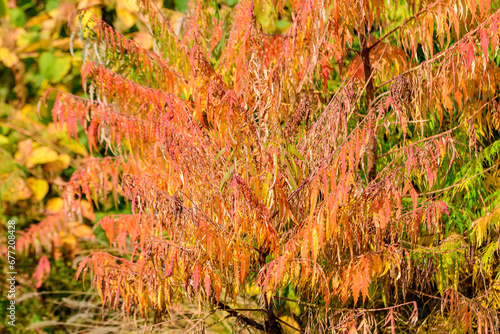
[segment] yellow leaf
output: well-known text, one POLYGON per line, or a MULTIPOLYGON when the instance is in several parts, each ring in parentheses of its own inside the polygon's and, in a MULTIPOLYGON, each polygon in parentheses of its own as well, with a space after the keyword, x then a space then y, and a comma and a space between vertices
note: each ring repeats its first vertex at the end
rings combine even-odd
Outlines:
POLYGON ((52 122, 47 125, 47 131, 49 134, 50 135, 59 138, 63 138, 66 137, 62 134, 66 133, 67 129, 67 125, 66 123, 60 124, 56 124, 52 122))
MULTIPOLYGON (((102 18, 102 10, 100 6, 90 6, 86 5, 93 2, 91 1, 87 1, 83 0, 78 2, 78 9, 88 8, 80 17, 81 21, 81 26, 84 27, 83 32, 83 37, 88 38, 90 33, 91 34, 97 23, 94 18, 95 17, 102 18)), ((75 16, 74 23, 78 25, 79 18, 75 16)))
POLYGON ((31 115, 34 110, 34 106, 30 104, 26 104, 21 110, 21 114, 26 115, 31 115))
POLYGON ((9 139, 5 136, 0 134, 0 145, 8 144, 9 143, 9 139))
POLYGON ((117 0, 117 7, 119 8, 123 8, 131 12, 138 12, 139 10, 139 8, 136 1, 134 0, 117 0))
POLYGON ((3 47, 0 47, 0 61, 4 63, 5 65, 6 66, 10 68, 19 62, 19 59, 15 53, 10 52, 7 48, 3 47))
POLYGON ((64 244, 70 247, 71 249, 75 249, 77 244, 77 240, 75 236, 71 235, 69 235, 61 239, 63 244, 64 244))
POLYGON ((41 39, 41 40, 28 44, 24 44, 22 40, 19 46, 19 52, 21 53, 35 52, 41 50, 45 50, 50 49, 51 45, 51 41, 47 39, 41 39))
POLYGON ((60 172, 69 167, 71 159, 69 155, 65 154, 61 154, 63 155, 58 156, 56 160, 49 162, 44 165, 44 169, 50 172, 60 172))
POLYGON ((261 294, 261 290, 259 286, 254 283, 247 283, 245 286, 245 292, 247 295, 252 297, 257 296, 261 294))
POLYGON ((94 236, 92 230, 89 226, 82 224, 75 226, 72 231, 72 234, 77 238, 93 238, 94 236))
MULTIPOLYGON (((56 30, 57 26, 58 28, 58 23, 56 19, 47 19, 42 25, 42 33, 51 33, 56 30)), ((61 16, 59 8, 51 11, 48 14, 52 17, 56 18, 61 16)), ((58 33, 57 32, 52 36, 57 37, 58 37, 58 33)))
POLYGON ((48 214, 49 213, 55 213, 59 212, 62 208, 63 206, 63 202, 62 198, 58 197, 54 198, 52 198, 47 201, 45 208, 48 214))
POLYGON ((42 179, 38 179, 33 177, 28 177, 27 182, 28 186, 37 200, 40 201, 45 197, 48 192, 49 188, 49 185, 47 181, 42 179))
MULTIPOLYGON (((70 43, 71 39, 70 37, 65 37, 67 38, 59 38, 61 39, 51 41, 51 45, 52 47, 68 51, 70 47, 70 43)), ((76 38, 73 42, 73 46, 75 49, 79 49, 83 48, 83 44, 81 40, 77 39, 76 38)))
POLYGON ((319 251, 319 246, 317 230, 315 228, 313 229, 312 230, 311 240, 312 242, 312 246, 311 250, 312 254, 312 258, 313 262, 316 262, 319 251))
POLYGON ((85 9, 91 7, 100 7, 101 4, 102 6, 102 1, 100 0, 82 0, 78 2, 77 9, 85 9))
POLYGON ((27 21, 25 25, 28 28, 32 28, 42 24, 47 20, 51 18, 50 17, 48 14, 42 14, 33 17, 28 20, 27 21))
POLYGON ((122 24, 122 27, 126 30, 133 26, 135 23, 136 19, 133 14, 132 14, 126 9, 121 8, 117 8, 116 11, 116 15, 117 13, 118 20, 120 20, 122 24))
POLYGON ((51 148, 45 146, 41 146, 33 150, 33 151, 27 160, 27 167, 30 168, 36 165, 43 164, 56 161, 58 159, 58 155, 56 151, 51 148))
POLYGON ((72 152, 76 154, 81 155, 85 157, 88 155, 87 150, 83 145, 75 140, 71 139, 64 139, 59 143, 63 146, 67 148, 72 152))

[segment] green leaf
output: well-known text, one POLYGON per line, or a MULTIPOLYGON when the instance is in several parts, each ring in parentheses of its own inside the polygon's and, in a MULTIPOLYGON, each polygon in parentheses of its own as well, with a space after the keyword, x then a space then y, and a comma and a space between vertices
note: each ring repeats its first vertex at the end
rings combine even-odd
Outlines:
POLYGON ((276 22, 276 28, 282 32, 286 31, 291 25, 291 22, 290 22, 286 20, 280 20, 276 22))
POLYGON ((228 6, 233 7, 237 4, 239 0, 227 0, 225 1, 228 6))
POLYGON ((295 156, 301 160, 305 160, 301 154, 296 150, 295 146, 291 145, 290 144, 289 149, 295 156))
POLYGON ((39 59, 39 64, 40 72, 45 78, 54 82, 60 82, 69 71, 71 68, 71 61, 70 57, 56 57, 53 53, 49 52, 43 52, 39 59))
POLYGON ((188 0, 174 0, 175 5, 175 9, 180 12, 186 12, 188 7, 188 0))
POLYGON ((26 22, 26 16, 23 10, 22 10, 18 8, 14 8, 9 10, 10 14, 10 22, 11 26, 18 27, 24 27, 24 26, 26 22))
POLYGON ((215 157, 215 161, 217 161, 222 154, 226 151, 226 148, 222 148, 217 154, 215 157))
POLYGON ((0 135, 0 145, 8 144, 9 142, 8 138, 5 136, 1 134, 0 135))
POLYGON ((59 0, 47 0, 46 3, 46 11, 48 12, 54 9, 58 8, 59 4, 59 0))
POLYGON ((7 12, 7 0, 0 0, 0 17, 5 17, 7 12))
POLYGON ((232 166, 229 170, 224 176, 221 181, 220 187, 219 187, 221 191, 223 190, 226 182, 230 177, 233 173, 235 166, 232 166))

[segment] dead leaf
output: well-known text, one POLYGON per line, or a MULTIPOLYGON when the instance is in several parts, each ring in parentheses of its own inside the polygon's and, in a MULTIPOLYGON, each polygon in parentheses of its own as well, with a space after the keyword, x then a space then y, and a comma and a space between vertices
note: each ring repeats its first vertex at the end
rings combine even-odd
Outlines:
POLYGON ((66 154, 60 154, 54 161, 46 163, 44 166, 44 169, 49 172, 53 172, 56 173, 60 172, 69 167, 71 160, 70 156, 66 154))

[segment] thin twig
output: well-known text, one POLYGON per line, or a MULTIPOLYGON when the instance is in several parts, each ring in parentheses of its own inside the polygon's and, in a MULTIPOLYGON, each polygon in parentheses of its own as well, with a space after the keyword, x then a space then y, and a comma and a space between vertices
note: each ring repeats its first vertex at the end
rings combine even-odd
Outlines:
POLYGON ((217 310, 221 310, 225 311, 229 313, 229 317, 235 317, 240 320, 244 322, 246 324, 254 328, 263 331, 265 330, 265 326, 245 316, 223 303, 223 302, 219 301, 217 304, 217 310))
POLYGON ((302 333, 306 332, 304 331, 299 329, 293 326, 278 318, 276 318, 278 322, 279 322, 298 332, 302 333))

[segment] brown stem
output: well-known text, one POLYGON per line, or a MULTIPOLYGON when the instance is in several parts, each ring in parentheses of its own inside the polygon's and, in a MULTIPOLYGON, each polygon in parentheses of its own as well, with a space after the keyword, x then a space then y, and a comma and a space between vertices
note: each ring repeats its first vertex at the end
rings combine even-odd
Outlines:
POLYGON ((267 248, 263 248, 265 247, 258 248, 254 247, 254 249, 258 252, 259 256, 258 260, 259 266, 259 271, 266 263, 266 259, 270 252, 271 251, 267 248))
MULTIPOLYGON (((368 110, 369 121, 376 122, 375 114, 372 107, 372 103, 374 99, 374 91, 370 58, 370 48, 368 44, 367 37, 366 28, 364 27, 359 33, 359 37, 361 46, 361 50, 360 54, 362 58, 366 90, 366 103, 368 110)), ((375 123, 373 133, 369 139, 367 146, 367 172, 368 182, 370 182, 376 178, 377 150, 376 125, 375 123)))
MULTIPOLYGON (((265 292, 263 292, 262 296, 264 300, 264 311, 266 314, 267 318, 265 322, 264 328, 266 333, 273 334, 282 334, 283 332, 281 327, 278 321, 276 316, 274 315, 272 303, 272 296, 268 299, 265 292)), ((260 271, 266 263, 266 257, 269 255, 270 251, 268 248, 260 247, 262 248, 256 249, 260 255, 258 260, 259 264, 260 271)))
POLYGON ((263 293, 264 301, 264 308, 266 312, 267 318, 265 322, 265 329, 266 333, 273 334, 282 334, 283 332, 281 326, 278 321, 276 316, 274 315, 272 303, 272 296, 268 299, 265 293, 263 293))

